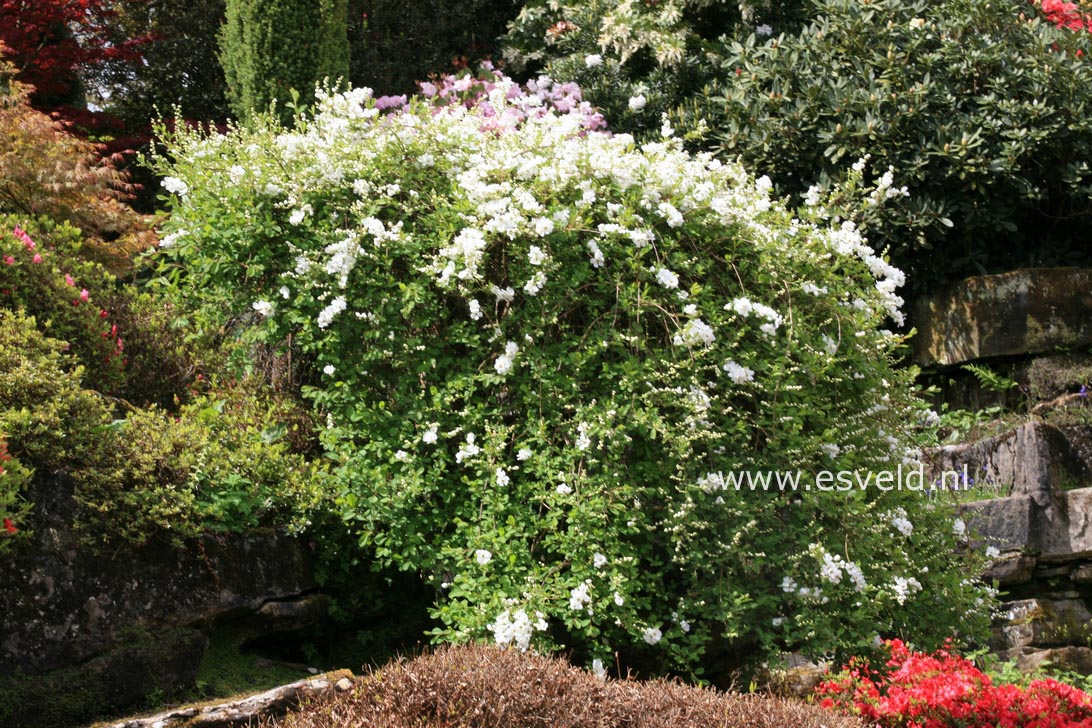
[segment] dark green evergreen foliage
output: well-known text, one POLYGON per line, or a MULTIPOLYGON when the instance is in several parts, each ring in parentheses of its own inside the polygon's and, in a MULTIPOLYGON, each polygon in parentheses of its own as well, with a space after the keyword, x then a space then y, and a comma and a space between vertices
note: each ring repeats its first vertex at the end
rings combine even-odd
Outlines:
POLYGON ((892 167, 895 187, 907 186, 911 195, 887 200, 884 213, 869 213, 868 236, 877 246, 889 245, 894 263, 908 272, 911 287, 921 290, 953 278, 1029 265, 1088 264, 1092 215, 1092 34, 1055 28, 1022 0, 871 0, 817 0, 817 19, 802 31, 766 41, 724 42, 717 89, 689 107, 700 107, 720 151, 727 157, 740 156, 752 172, 769 175, 781 192, 803 195, 810 185, 841 180, 856 160, 870 154, 869 173, 879 176, 892 167))
POLYGON ((227 0, 226 20, 220 34, 220 58, 226 79, 231 110, 240 117, 254 110, 263 110, 275 99, 283 116, 291 116, 284 108, 291 100, 293 89, 305 104, 311 97, 315 86, 327 80, 336 83, 349 77, 349 49, 346 26, 348 0, 227 0))
POLYGON ((509 0, 349 0, 349 28, 351 51, 350 79, 353 85, 372 87, 377 95, 413 93, 416 82, 436 73, 449 73, 465 64, 474 67, 481 59, 496 58, 499 38, 505 31, 506 25, 519 11, 520 3, 509 0))
POLYGON ((142 63, 122 62, 107 64, 98 73, 95 84, 108 95, 107 110, 121 118, 131 130, 146 127, 157 108, 163 115, 171 115, 176 106, 187 119, 223 121, 229 116, 224 75, 218 57, 217 34, 225 18, 225 0, 144 0, 140 2, 117 3, 111 25, 118 39, 148 36, 150 41, 142 45, 142 63))

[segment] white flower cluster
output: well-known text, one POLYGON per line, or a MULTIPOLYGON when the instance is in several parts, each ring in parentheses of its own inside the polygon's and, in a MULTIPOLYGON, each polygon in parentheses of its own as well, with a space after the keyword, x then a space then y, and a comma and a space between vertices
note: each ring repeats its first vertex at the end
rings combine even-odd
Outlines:
POLYGON ((738 315, 746 318, 755 315, 765 320, 759 327, 760 331, 767 336, 773 336, 783 322, 783 318, 778 312, 762 303, 754 302, 745 297, 739 297, 724 306, 724 310, 733 311, 738 315))
POLYGON ((661 267, 656 271, 655 278, 658 283, 668 289, 674 289, 678 287, 679 279, 675 273, 666 268, 661 267))
POLYGON ((347 306, 347 302, 344 296, 338 296, 319 313, 317 320, 319 328, 324 329, 328 327, 336 315, 344 311, 347 306))
POLYGON ((821 560, 820 569, 820 578, 832 584, 840 584, 844 575, 850 579, 856 592, 861 592, 866 588, 867 583, 862 571, 857 563, 844 560, 840 555, 833 555, 826 551, 821 545, 812 544, 808 551, 821 560))
POLYGON ((922 590, 922 585, 915 577, 906 577, 896 576, 890 586, 899 605, 903 605, 911 595, 922 590))
POLYGON ((700 318, 695 318, 688 321, 673 338, 673 343, 678 346, 695 347, 699 346, 708 347, 712 346, 716 339, 715 333, 711 327, 700 318))
POLYGON ((456 462, 461 463, 467 459, 475 457, 480 452, 480 448, 476 443, 476 435, 472 432, 467 432, 464 443, 456 453, 456 462))
POLYGON ((543 613, 536 611, 534 622, 524 609, 520 608, 513 613, 510 608, 502 611, 488 627, 493 634, 495 643, 502 648, 513 644, 521 652, 526 652, 529 648, 535 631, 545 631, 548 627, 543 613))
POLYGON ((732 381, 738 385, 754 381, 754 371, 747 367, 743 366, 732 360, 728 360, 722 367, 732 381))
POLYGON ((889 520, 892 526, 905 537, 911 537, 914 528, 913 523, 909 521, 907 511, 900 506, 895 509, 884 514, 885 518, 889 520))
POLYGON ((511 370, 516 356, 519 350, 519 345, 512 341, 508 341, 505 346, 505 351, 496 360, 494 364, 495 371, 500 375, 507 375, 511 370))
POLYGON ((710 472, 697 479, 697 485, 707 493, 712 493, 719 490, 724 490, 728 487, 722 472, 710 472))
POLYGON ((570 590, 569 609, 575 611, 581 611, 588 604, 592 601, 589 591, 592 582, 588 580, 576 587, 570 590))

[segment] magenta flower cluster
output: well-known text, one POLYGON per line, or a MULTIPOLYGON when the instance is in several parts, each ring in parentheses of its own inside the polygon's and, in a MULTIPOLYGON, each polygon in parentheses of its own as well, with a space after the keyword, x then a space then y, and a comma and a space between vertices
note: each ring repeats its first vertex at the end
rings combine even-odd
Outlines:
MULTIPOLYGON (((583 99, 579 85, 571 82, 560 83, 545 75, 531 80, 522 86, 511 80, 486 60, 480 67, 477 76, 468 73, 458 76, 449 74, 418 83, 420 97, 438 109, 460 104, 469 109, 476 108, 486 119, 496 119, 498 112, 489 100, 492 92, 499 87, 507 87, 506 97, 508 104, 502 111, 495 128, 510 127, 529 118, 538 118, 552 111, 559 114, 577 114, 583 117, 582 126, 586 131, 606 131, 606 120, 596 107, 583 99)), ((409 101, 406 95, 394 96, 381 96, 375 99, 376 108, 382 110, 403 109, 408 107, 409 101)))

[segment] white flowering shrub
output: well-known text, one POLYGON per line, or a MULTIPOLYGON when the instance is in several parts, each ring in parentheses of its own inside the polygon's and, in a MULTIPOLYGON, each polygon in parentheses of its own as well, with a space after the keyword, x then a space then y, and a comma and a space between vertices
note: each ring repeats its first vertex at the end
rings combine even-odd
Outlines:
POLYGON ((589 131, 582 113, 517 113, 531 95, 500 78, 475 107, 410 100, 405 108, 381 115, 367 89, 318 97, 313 117, 299 119, 291 132, 261 120, 221 135, 182 130, 167 139, 169 161, 161 161, 174 202, 169 246, 160 252, 164 277, 233 316, 248 316, 269 343, 291 341, 311 367, 307 395, 326 419, 323 442, 337 466, 343 520, 377 564, 417 571, 435 587, 439 640, 487 639, 521 649, 571 647, 598 664, 613 664, 613 650, 631 651, 672 669, 698 669, 718 650, 797 648, 816 653, 868 643, 877 632, 934 644, 953 633, 974 634, 986 614, 979 589, 967 580, 951 514, 915 493, 736 491, 732 471, 801 469, 803 485, 817 470, 839 468, 867 473, 912 461, 917 415, 910 370, 891 368, 897 339, 880 327, 899 315, 899 272, 875 255, 853 227, 820 221, 821 204, 794 214, 771 198, 769 182, 707 156, 689 156, 672 137, 638 147, 631 137, 589 131))

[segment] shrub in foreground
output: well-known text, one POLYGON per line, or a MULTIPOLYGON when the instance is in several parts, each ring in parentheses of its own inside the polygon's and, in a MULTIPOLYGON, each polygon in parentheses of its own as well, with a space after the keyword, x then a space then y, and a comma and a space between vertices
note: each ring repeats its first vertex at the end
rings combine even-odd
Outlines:
POLYGON ((863 660, 853 660, 839 676, 821 684, 817 690, 823 706, 861 717, 873 724, 895 728, 911 724, 936 728, 972 726, 1007 728, 1079 728, 1092 724, 1092 697, 1078 689, 1052 679, 1034 680, 1025 688, 1012 684, 996 684, 969 661, 944 648, 930 654, 910 651, 899 639, 884 643, 890 657, 883 666, 873 667, 863 660))
POLYGON ((895 198, 885 214, 868 216, 872 239, 889 245, 894 259, 920 288, 944 279, 1022 264, 1054 264, 1087 259, 1086 230, 1092 215, 1092 167, 1092 115, 1086 112, 1092 102, 1092 33, 1057 28, 1038 17, 1036 8, 1023 0, 909 0, 818 0, 815 21, 798 34, 725 44, 719 81, 702 114, 724 156, 739 156, 757 172, 769 174, 779 190, 805 198, 811 185, 826 186, 843 178, 848 164, 868 154, 877 170, 891 169, 899 186, 906 185, 910 196, 895 198))
POLYGON ((734 728, 850 728, 861 725, 856 719, 831 714, 815 706, 778 698, 722 693, 665 681, 643 682, 604 680, 557 659, 485 647, 445 647, 411 660, 402 660, 371 672, 353 692, 318 702, 282 719, 265 722, 266 728, 484 728, 618 728, 706 728, 710 726, 730 726, 734 728))
POLYGON ((214 300, 221 316, 251 315, 256 334, 275 346, 288 340, 313 368, 307 393, 326 421, 322 440, 337 465, 342 516, 378 564, 421 573, 436 590, 440 640, 492 639, 502 644, 579 647, 588 658, 610 662, 614 649, 641 649, 662 668, 697 669, 704 651, 723 644, 772 652, 788 645, 816 652, 869 643, 876 631, 939 641, 959 624, 973 633, 987 616, 978 589, 967 581, 952 514, 912 493, 853 488, 835 493, 803 493, 816 471, 833 468, 867 473, 913 462, 918 420, 911 371, 891 366, 898 339, 880 327, 898 311, 901 274, 873 252, 852 225, 830 224, 811 209, 795 214, 771 199, 769 182, 706 156, 690 157, 671 136, 639 147, 630 136, 592 133, 580 108, 559 115, 537 96, 501 79, 473 108, 412 100, 407 109, 382 115, 368 90, 319 96, 314 116, 297 119, 291 133, 266 120, 217 136, 182 129, 170 139, 165 184, 175 197, 162 270, 196 301, 214 300), (802 492, 736 489, 730 482, 735 470, 799 470, 802 492))

